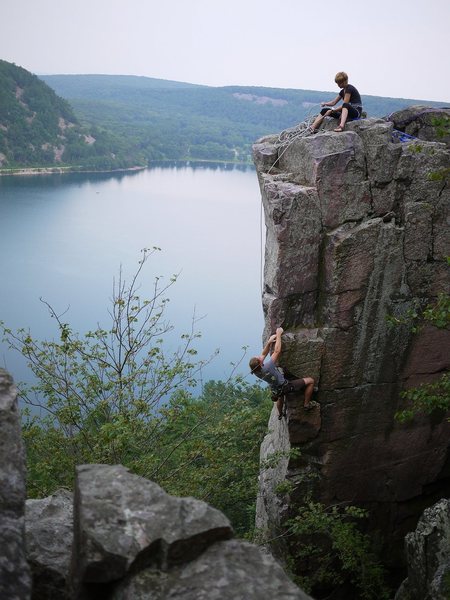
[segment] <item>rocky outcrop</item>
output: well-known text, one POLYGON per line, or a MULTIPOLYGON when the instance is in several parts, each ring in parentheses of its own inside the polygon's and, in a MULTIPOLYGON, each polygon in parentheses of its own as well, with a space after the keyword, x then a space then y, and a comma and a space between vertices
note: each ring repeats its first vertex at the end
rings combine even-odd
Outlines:
POLYGON ((371 509, 373 527, 380 527, 389 543, 385 556, 395 561, 405 534, 415 526, 421 509, 450 492, 449 423, 439 414, 417 419, 411 424, 398 424, 393 415, 402 405, 401 390, 438 378, 450 365, 450 332, 429 326, 414 334, 407 318, 410 311, 435 300, 440 292, 448 292, 450 279, 446 257, 450 255, 448 220, 449 190, 444 179, 429 174, 448 170, 450 153, 443 143, 412 140, 402 144, 393 135, 394 123, 381 119, 365 119, 347 124, 344 133, 334 133, 335 121, 330 119, 316 135, 291 137, 288 143, 273 135, 259 140, 253 149, 261 190, 267 231, 266 242, 263 303, 266 323, 264 337, 278 326, 284 327, 282 363, 299 376, 312 376, 318 381, 320 406, 305 414, 300 397, 288 407, 287 423, 271 421, 269 433, 262 446, 261 459, 267 464, 267 457, 280 450, 284 454, 277 467, 262 468, 256 524, 272 538, 279 534, 285 517, 307 493, 324 503, 354 503, 371 509), (289 496, 277 494, 280 482, 290 481, 294 489, 289 496), (288 457, 292 448, 298 449, 302 456, 288 457))
POLYGON ((16 389, 10 376, 0 368, 0 600, 138 600, 143 599, 166 600, 178 598, 185 600, 219 599, 224 600, 264 600, 271 597, 280 600, 312 600, 290 580, 279 563, 260 547, 233 538, 233 530, 227 518, 219 511, 204 502, 191 498, 177 498, 169 495, 156 484, 134 474, 120 465, 82 465, 76 468, 75 494, 61 489, 48 498, 25 500, 25 468, 16 389))
POLYGON ((31 585, 29 568, 25 556, 24 531, 25 490, 25 476, 24 455, 18 410, 17 391, 11 378, 4 370, 0 369, 0 598, 11 600, 26 600, 30 597, 31 585))
POLYGON ((279 600, 312 600, 287 579, 280 565, 270 556, 254 545, 238 540, 231 540, 217 543, 210 547, 195 560, 176 566, 166 573, 156 572, 152 569, 147 569, 128 579, 118 586, 110 600, 145 600, 149 598, 148 591, 152 591, 152 600, 182 599, 187 600, 208 600, 212 599, 223 600, 265 600, 272 598, 279 600))
POLYGON ((151 566, 166 570, 175 565, 195 558, 214 542, 231 538, 233 534, 231 526, 224 515, 207 504, 191 498, 177 498, 169 496, 157 484, 132 474, 124 466, 87 465, 78 467, 75 493, 74 538, 74 556, 72 576, 76 598, 84 587, 89 591, 89 585, 120 580, 130 571, 140 570, 151 566))
POLYGON ((205 503, 191 498, 176 498, 168 495, 156 484, 132 474, 122 466, 89 465, 78 467, 74 511, 74 538, 71 580, 72 598, 98 599, 99 590, 108 590, 114 600, 153 598, 157 599, 180 598, 196 600, 201 598, 262 599, 268 597, 307 600, 307 596, 290 581, 276 562, 257 547, 237 540, 230 540, 233 534, 229 521, 223 514, 205 503), (261 578, 261 566, 265 572, 261 578))
POLYGON ((425 510, 418 523, 416 530, 406 536, 405 544, 408 567, 408 578, 404 581, 394 600, 448 600, 450 596, 450 500, 445 499, 425 510))
POLYGON ((259 547, 233 538, 233 530, 227 518, 219 511, 198 499, 171 497, 155 483, 133 474, 120 465, 80 465, 76 472, 75 495, 63 489, 43 500, 27 500, 25 509, 25 467, 17 401, 17 391, 10 376, 0 369, 0 598, 6 600, 138 600, 143 599, 166 600, 178 598, 185 600, 219 599, 224 600, 264 600, 271 597, 280 600, 312 600, 290 580, 279 563, 259 547))
POLYGON ((60 600, 66 600, 70 597, 67 592, 67 578, 69 570, 71 557, 73 536, 73 494, 66 490, 60 490, 45 499, 27 499, 25 514, 26 548, 27 558, 31 568, 33 579, 33 600, 48 600, 54 598, 60 600))
POLYGON ((258 547, 232 538, 233 532, 228 520, 222 513, 203 502, 190 498, 178 498, 168 495, 155 483, 132 474, 122 466, 84 465, 77 468, 76 485, 72 512, 72 495, 63 489, 44 500, 28 500, 26 513, 27 553, 33 572, 33 600, 71 599, 96 600, 103 598, 112 600, 169 599, 197 600, 213 598, 228 600, 262 600, 269 597, 284 600, 312 600, 289 580, 279 563, 258 547))
POLYGON ((420 105, 418 106, 411 106, 402 110, 397 111, 388 116, 388 120, 394 124, 395 129, 425 141, 441 141, 450 147, 450 134, 448 122, 450 118, 450 108, 444 108, 438 109, 420 105), (447 121, 446 127, 442 124, 447 121))

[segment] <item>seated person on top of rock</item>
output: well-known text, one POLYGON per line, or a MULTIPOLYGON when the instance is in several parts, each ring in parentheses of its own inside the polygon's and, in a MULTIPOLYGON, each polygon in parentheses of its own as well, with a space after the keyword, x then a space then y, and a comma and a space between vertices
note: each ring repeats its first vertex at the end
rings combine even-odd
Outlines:
POLYGON ((335 82, 341 89, 338 95, 332 100, 328 102, 320 102, 323 108, 310 128, 311 133, 316 133, 324 118, 328 116, 341 120, 339 124, 334 130, 336 132, 343 132, 346 122, 360 118, 362 113, 362 102, 361 97, 357 89, 352 85, 348 83, 348 75, 344 72, 338 72, 335 77, 335 82), (344 100, 342 106, 335 109, 325 108, 335 106, 340 100, 344 100))
POLYGON ((309 377, 294 379, 287 379, 281 369, 276 365, 281 352, 281 337, 283 333, 283 329, 279 327, 274 335, 270 336, 259 357, 251 357, 249 364, 251 371, 254 375, 268 383, 271 389, 271 395, 272 401, 277 403, 278 415, 278 419, 281 420, 283 412, 284 395, 300 391, 304 389, 304 407, 307 411, 312 407, 311 398, 314 388, 314 379, 309 377), (266 363, 265 360, 273 343, 275 343, 274 350, 266 363))

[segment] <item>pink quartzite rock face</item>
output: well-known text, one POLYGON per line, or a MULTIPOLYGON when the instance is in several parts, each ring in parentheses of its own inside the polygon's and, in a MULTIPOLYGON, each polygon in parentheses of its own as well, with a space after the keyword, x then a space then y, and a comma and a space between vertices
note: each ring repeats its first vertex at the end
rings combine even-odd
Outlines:
MULTIPOLYGON (((290 448, 299 448, 302 457, 283 460, 277 473, 261 476, 257 524, 274 536, 281 519, 273 481, 296 481, 293 497, 300 499, 304 490, 313 490, 316 498, 327 503, 350 502, 370 507, 379 523, 382 517, 386 541, 400 540, 423 507, 450 490, 450 425, 442 415, 418 418, 411 423, 401 425, 393 416, 403 407, 402 390, 440 377, 450 366, 450 331, 429 326, 414 334, 406 316, 418 305, 424 306, 435 301, 440 293, 450 291, 449 187, 439 175, 450 166, 450 152, 443 142, 415 140, 403 144, 393 138, 393 122, 379 119, 364 119, 347 124, 344 133, 334 133, 327 119, 317 135, 291 139, 288 146, 282 146, 275 135, 254 146, 254 155, 264 204, 267 232, 263 306, 266 319, 265 336, 279 326, 284 327, 282 364, 300 376, 313 376, 318 383, 318 409, 307 414, 302 410, 303 396, 288 401, 288 423, 273 421, 261 453, 262 459, 281 448, 288 457, 290 448)), ((429 110, 420 115, 422 130, 429 134, 429 110)), ((416 110, 402 115, 411 129, 410 116, 421 112, 416 110)))

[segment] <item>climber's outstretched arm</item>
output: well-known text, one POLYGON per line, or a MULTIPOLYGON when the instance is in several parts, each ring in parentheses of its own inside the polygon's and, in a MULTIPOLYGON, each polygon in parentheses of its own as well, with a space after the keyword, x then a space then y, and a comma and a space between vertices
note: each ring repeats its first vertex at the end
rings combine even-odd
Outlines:
POLYGON ((271 346, 275 341, 276 339, 276 334, 272 334, 268 339, 265 345, 259 358, 261 362, 265 362, 264 361, 266 357, 269 353, 271 346))
POLYGON ((273 362, 276 364, 281 353, 282 344, 281 341, 281 337, 283 333, 284 330, 280 327, 276 329, 275 340, 275 347, 273 352, 271 356, 273 362))

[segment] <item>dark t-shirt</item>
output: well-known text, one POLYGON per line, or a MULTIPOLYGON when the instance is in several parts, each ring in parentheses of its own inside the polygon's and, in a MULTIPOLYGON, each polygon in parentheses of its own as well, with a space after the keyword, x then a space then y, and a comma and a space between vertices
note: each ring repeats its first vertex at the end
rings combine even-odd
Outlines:
POLYGON ((339 95, 343 100, 346 93, 350 93, 350 99, 349 103, 353 106, 361 106, 362 108, 362 102, 361 97, 358 91, 353 85, 349 84, 344 88, 339 91, 339 95))

